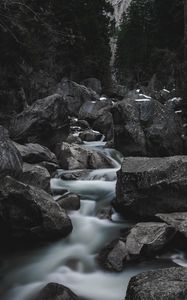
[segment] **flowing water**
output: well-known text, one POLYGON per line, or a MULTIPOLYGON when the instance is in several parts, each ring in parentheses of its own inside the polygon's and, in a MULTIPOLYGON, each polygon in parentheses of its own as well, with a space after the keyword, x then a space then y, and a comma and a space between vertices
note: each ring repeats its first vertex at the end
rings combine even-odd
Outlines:
MULTIPOLYGON (((186 264, 185 259, 182 253, 168 254, 168 256, 141 263, 127 267, 124 272, 118 274, 105 272, 100 269, 96 261, 96 255, 101 248, 120 234, 120 230, 132 224, 128 223, 121 217, 117 213, 113 212, 111 220, 97 218, 97 212, 103 208, 108 206, 110 202, 115 196, 116 172, 120 167, 122 157, 117 151, 103 148, 105 143, 103 141, 97 142, 85 143, 85 147, 91 147, 101 151, 111 159, 114 167, 111 169, 103 169, 86 172, 82 179, 69 181, 58 178, 51 179, 51 189, 59 194, 61 190, 67 189, 81 196, 81 207, 79 211, 69 213, 73 224, 73 230, 70 236, 65 239, 35 250, 28 251, 24 253, 13 255, 5 260, 1 274, 1 287, 2 293, 1 299, 6 300, 29 300, 44 286, 50 282, 56 282, 64 285, 68 287, 77 294, 88 300, 120 300, 124 299, 127 286, 130 278, 134 275, 143 271, 160 267, 172 265, 172 260, 178 264, 186 264)), ((64 170, 59 170, 60 175, 64 170)))

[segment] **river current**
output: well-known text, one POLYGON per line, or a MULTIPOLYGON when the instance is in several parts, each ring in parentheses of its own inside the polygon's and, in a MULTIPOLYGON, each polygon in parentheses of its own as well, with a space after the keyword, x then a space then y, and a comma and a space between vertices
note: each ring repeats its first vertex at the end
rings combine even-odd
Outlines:
MULTIPOLYGON (((108 206, 111 200, 115 198, 116 172, 120 167, 122 159, 122 155, 114 149, 110 149, 104 148, 105 142, 101 141, 99 142, 85 142, 85 147, 90 147, 102 152, 113 161, 113 168, 93 170, 85 173, 81 180, 63 180, 58 177, 51 179, 51 190, 55 193, 65 189, 78 194, 81 196, 81 206, 80 210, 75 212, 71 211, 69 214, 73 224, 73 231, 67 238, 41 247, 37 249, 14 254, 5 257, 0 270, 1 280, 1 294, 0 298, 3 300, 29 300, 43 287, 50 282, 56 282, 65 285, 78 295, 88 300, 123 300, 125 297, 126 289, 130 278, 134 275, 143 271, 176 264, 187 266, 183 253, 174 252, 147 262, 142 262, 135 265, 129 266, 121 273, 111 273, 101 270, 97 263, 96 256, 100 249, 120 235, 120 230, 134 224, 125 220, 114 211, 110 220, 98 218, 99 211, 108 206)), ((58 174, 65 172, 64 170, 59 170, 58 174)))

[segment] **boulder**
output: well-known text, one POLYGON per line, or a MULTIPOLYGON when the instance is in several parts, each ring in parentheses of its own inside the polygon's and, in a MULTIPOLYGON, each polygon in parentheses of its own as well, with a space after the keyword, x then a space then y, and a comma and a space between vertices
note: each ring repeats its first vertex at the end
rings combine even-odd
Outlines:
POLYGON ((61 168, 58 166, 58 164, 50 162, 44 161, 38 164, 39 165, 43 167, 48 170, 48 173, 49 171, 51 177, 53 177, 57 170, 57 169, 61 168))
POLYGON ((163 214, 157 214, 156 216, 163 221, 170 225, 183 235, 187 238, 187 212, 175 212, 177 213, 163 214))
POLYGON ((58 204, 59 204, 62 209, 69 210, 79 210, 80 208, 80 196, 72 193, 67 193, 69 194, 63 194, 65 195, 61 196, 56 200, 58 204))
POLYGON ((88 141, 86 142, 96 141, 100 141, 103 135, 99 132, 91 130, 85 130, 87 131, 83 131, 79 133, 79 137, 80 137, 82 141, 88 141))
POLYGON ((23 165, 23 172, 21 176, 20 175, 19 180, 25 183, 30 185, 35 186, 44 190, 48 192, 50 192, 50 174, 47 169, 41 166, 25 163, 23 165))
POLYGON ((102 153, 98 151, 94 150, 88 149, 86 147, 74 144, 63 143, 60 150, 58 157, 59 162, 60 166, 64 169, 70 170, 79 169, 90 169, 111 168, 113 165, 111 160, 102 153))
POLYGON ((67 139, 66 142, 70 144, 83 144, 82 140, 81 139, 78 135, 70 134, 67 139))
POLYGON ((105 110, 109 110, 111 109, 113 105, 111 100, 107 99, 106 100, 100 101, 88 101, 84 103, 81 107, 79 111, 79 119, 83 119, 87 121, 91 124, 101 115, 102 115, 105 110))
POLYGON ((187 299, 187 269, 182 267, 173 267, 151 271, 144 272, 133 277, 130 280, 126 294, 125 300, 157 300, 183 300, 187 299))
POLYGON ((181 137, 182 133, 182 127, 175 113, 167 107, 155 100, 146 98, 141 99, 127 98, 122 101, 115 104, 112 110, 114 122, 114 141, 116 149, 122 152, 126 156, 155 156, 155 157, 176 155, 183 153, 183 142, 181 137))
POLYGON ((54 283, 48 283, 40 292, 34 300, 82 300, 77 296, 68 288, 60 284, 54 283))
POLYGON ((114 271, 119 272, 123 270, 128 262, 142 259, 143 258, 152 257, 158 253, 165 248, 174 236, 175 232, 174 228, 164 223, 153 222, 137 223, 127 234, 125 238, 121 238, 112 242, 101 251, 98 259, 101 265, 106 269, 110 271, 114 271))
POLYGON ((90 78, 83 80, 81 83, 81 84, 94 91, 99 95, 102 93, 102 88, 101 81, 95 78, 90 78))
POLYGON ((81 105, 87 101, 95 101, 99 100, 99 96, 92 90, 82 85, 76 83, 67 79, 62 79, 62 80, 57 86, 55 90, 55 92, 61 95, 64 99, 67 105, 68 111, 70 115, 77 116, 81 105))
POLYGON ((143 219, 153 217, 158 213, 185 212, 187 211, 187 204, 186 200, 187 188, 187 156, 175 156, 171 157, 159 158, 135 157, 124 158, 121 169, 117 173, 116 200, 113 204, 117 211, 118 211, 127 217, 139 217, 143 219))
POLYGON ((57 159, 54 153, 49 150, 48 148, 38 144, 31 143, 23 145, 21 145, 17 143, 14 142, 14 144, 17 149, 20 153, 23 160, 25 162, 33 164, 42 162, 44 161, 53 163, 57 163, 57 159))
POLYGON ((10 140, 8 132, 4 127, 0 126, 0 176, 10 175, 10 176, 14 177, 18 177, 22 172, 22 160, 21 156, 19 152, 16 148, 11 140, 10 140))
POLYGON ((34 240, 38 241, 47 240, 51 240, 57 238, 62 238, 68 235, 72 230, 72 225, 70 219, 66 214, 47 192, 41 189, 27 185, 21 182, 15 180, 8 176, 0 181, 0 231, 1 241, 5 240, 7 242, 11 241, 15 239, 18 241, 27 241, 34 240))
POLYGON ((32 143, 36 143, 53 148, 56 143, 66 139, 68 134, 69 128, 69 124, 68 113, 65 101, 61 95, 55 94, 44 99, 40 99, 35 102, 29 107, 19 114, 14 117, 10 123, 10 135, 15 142, 22 143, 26 143, 30 142, 32 143))
POLYGON ((112 112, 114 124, 114 145, 116 149, 126 156, 130 156, 131 155, 135 156, 142 155, 146 155, 146 144, 145 135, 142 127, 141 126, 138 109, 134 101, 130 99, 126 99, 114 105, 112 112))
POLYGON ((104 113, 102 114, 94 121, 93 125, 93 129, 98 131, 102 133, 105 137, 106 140, 109 141, 113 139, 113 129, 114 131, 113 118, 111 112, 106 110, 102 112, 104 113))

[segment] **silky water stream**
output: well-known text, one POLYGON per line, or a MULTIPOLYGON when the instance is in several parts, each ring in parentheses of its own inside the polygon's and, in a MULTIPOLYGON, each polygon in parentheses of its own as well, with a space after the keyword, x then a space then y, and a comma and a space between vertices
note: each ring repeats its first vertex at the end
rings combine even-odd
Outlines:
MULTIPOLYGON (((97 216, 98 209, 106 208, 108 204, 115 196, 116 172, 120 167, 122 157, 117 151, 104 148, 105 142, 95 142, 85 143, 85 147, 91 147, 101 151, 113 161, 114 168, 110 169, 102 169, 86 172, 86 177, 80 180, 73 180, 69 181, 58 178, 51 179, 51 187, 53 191, 60 193, 61 190, 67 189, 81 196, 81 207, 79 211, 69 213, 73 224, 73 230, 70 236, 65 239, 36 250, 32 250, 23 254, 8 257, 3 269, 1 269, 1 294, 0 299, 5 300, 30 300, 34 294, 49 282, 56 282, 64 285, 68 287, 77 294, 88 300, 123 300, 129 280, 132 276, 145 270, 154 269, 160 267, 173 265, 173 261, 178 264, 186 265, 183 255, 179 253, 169 255, 162 258, 158 258, 148 262, 144 262, 127 267, 124 272, 118 274, 106 272, 100 269, 96 260, 96 256, 99 250, 107 243, 119 236, 120 230, 132 224, 128 223, 120 217, 114 211, 111 220, 99 219, 97 216)), ((64 170, 59 170, 60 175, 64 170)))

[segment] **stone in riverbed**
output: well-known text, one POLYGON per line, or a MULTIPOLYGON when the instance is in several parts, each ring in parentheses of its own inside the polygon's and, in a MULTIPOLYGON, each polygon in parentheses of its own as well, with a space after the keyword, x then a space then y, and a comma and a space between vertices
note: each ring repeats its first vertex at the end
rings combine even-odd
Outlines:
POLYGON ((99 96, 92 90, 82 85, 76 83, 67 79, 62 79, 62 80, 57 86, 55 92, 63 96, 64 99, 68 109, 69 114, 73 116, 77 116, 79 112, 81 105, 87 101, 97 101, 99 100, 99 96))
POLYGON ((108 141, 113 139, 113 129, 114 131, 113 119, 112 115, 110 111, 104 110, 102 114, 94 121, 93 125, 93 129, 98 131, 105 135, 106 140, 108 141))
POLYGON ((125 237, 114 241, 103 249, 100 253, 98 259, 101 265, 107 270, 119 272, 123 270, 128 262, 142 259, 143 258, 152 257, 164 249, 175 235, 175 229, 171 226, 164 223, 147 222, 145 223, 138 223, 127 233, 125 237))
POLYGON ((21 156, 19 152, 16 148, 11 140, 10 140, 8 132, 4 127, 0 126, 0 176, 4 176, 9 175, 13 177, 19 177, 22 172, 22 160, 21 156))
POLYGON ((33 299, 36 300, 81 300, 78 296, 73 293, 70 289, 60 284, 54 283, 49 283, 42 289, 36 298, 33 299))
POLYGON ((68 193, 70 194, 64 195, 62 196, 57 199, 56 201, 60 206, 62 209, 67 210, 79 210, 80 208, 80 196, 72 193, 68 193))
POLYGON ((66 104, 62 96, 58 94, 55 94, 43 99, 40 99, 35 102, 29 107, 19 114, 14 117, 10 123, 10 135, 13 140, 19 143, 37 143, 41 144, 50 148, 54 148, 57 142, 61 141, 66 139, 69 132, 69 122, 66 104))
POLYGON ((113 204, 117 211, 128 217, 135 217, 148 218, 153 217, 158 213, 185 212, 187 211, 187 203, 186 199, 187 189, 187 156, 175 156, 171 157, 159 158, 135 157, 124 158, 121 169, 117 174, 117 188, 116 186, 117 195, 116 200, 113 204))
POLYGON ((177 213, 163 214, 157 214, 156 216, 162 220, 163 221, 170 225, 174 228, 179 232, 182 233, 187 239, 187 212, 175 212, 177 213))
POLYGON ((59 162, 60 166, 64 169, 72 170, 77 169, 90 169, 105 168, 109 168, 113 167, 112 161, 107 157, 105 155, 98 151, 89 149, 89 150, 83 146, 78 145, 74 144, 63 143, 59 152, 58 157, 59 162))
POLYGON ((1 241, 11 241, 16 239, 17 242, 34 240, 39 241, 65 237, 72 231, 72 225, 70 219, 66 214, 48 193, 36 187, 32 187, 7 176, 0 183, 0 233, 1 241))
POLYGON ((47 169, 41 166, 25 163, 23 165, 23 172, 19 179, 21 181, 24 183, 34 186, 35 186, 44 190, 47 192, 50 192, 50 175, 47 169))
POLYGON ((23 160, 25 162, 33 164, 42 162, 44 161, 53 163, 57 163, 57 159, 54 153, 49 150, 48 148, 41 145, 35 143, 31 143, 23 145, 17 144, 19 143, 14 143, 15 146, 20 153, 23 160))
POLYGON ((86 142, 96 141, 100 141, 103 135, 99 132, 98 132, 91 130, 85 130, 87 131, 83 131, 79 133, 79 137, 80 137, 82 141, 88 141, 86 142))
POLYGON ((125 300, 187 300, 187 268, 179 267, 171 267, 173 268, 168 268, 151 271, 148 271, 132 277, 129 283, 126 295, 125 300))
POLYGON ((183 153, 182 128, 175 113, 157 101, 152 99, 143 99, 127 98, 113 106, 112 110, 114 122, 114 140, 115 148, 121 152, 125 156, 152 156, 157 157, 169 156, 183 153))

